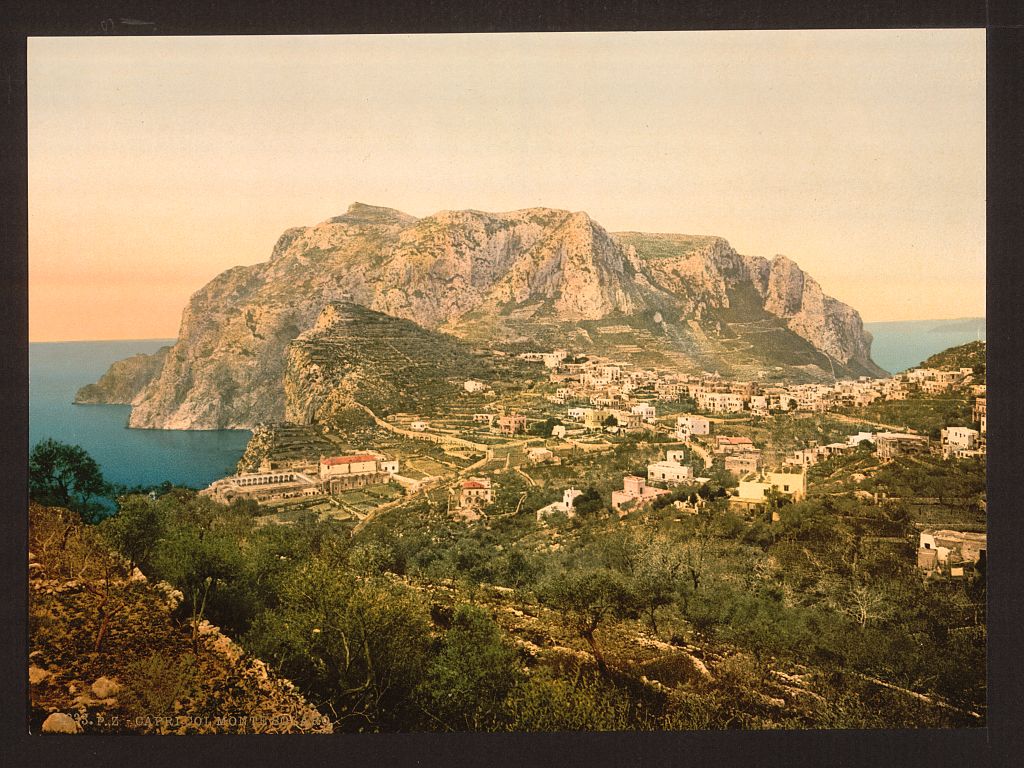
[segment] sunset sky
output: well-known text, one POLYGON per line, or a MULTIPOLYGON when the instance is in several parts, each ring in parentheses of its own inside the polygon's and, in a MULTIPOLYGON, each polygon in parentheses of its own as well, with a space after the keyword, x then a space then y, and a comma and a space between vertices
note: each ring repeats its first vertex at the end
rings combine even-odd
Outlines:
POLYGON ((536 205, 586 211, 607 229, 721 235, 745 255, 786 254, 869 321, 953 318, 985 314, 985 31, 945 30, 455 35, 435 36, 32 38, 28 47, 30 340, 174 338, 188 297, 225 268, 265 261, 283 229, 322 222, 356 201, 398 208, 419 217, 446 209, 512 210, 536 205))

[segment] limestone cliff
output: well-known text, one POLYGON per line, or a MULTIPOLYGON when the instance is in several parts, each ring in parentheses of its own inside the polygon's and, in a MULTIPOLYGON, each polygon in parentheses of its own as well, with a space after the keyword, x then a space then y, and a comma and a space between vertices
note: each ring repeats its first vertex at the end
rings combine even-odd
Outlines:
POLYGON ((322 310, 333 302, 354 304, 483 345, 525 343, 570 345, 611 331, 585 326, 600 321, 631 323, 639 332, 618 347, 632 350, 660 344, 672 366, 727 370, 731 362, 743 362, 744 371, 775 367, 807 377, 881 372, 870 359, 870 341, 855 310, 823 294, 818 284, 789 260, 741 256, 722 238, 607 232, 585 213, 539 208, 502 213, 447 211, 419 219, 394 210, 356 203, 344 214, 312 227, 290 229, 280 237, 267 262, 228 270, 196 293, 184 310, 178 342, 167 355, 159 373, 133 395, 132 427, 208 429, 251 426, 286 418, 285 386, 300 386, 285 374, 300 349, 291 342, 313 327, 322 310))
POLYGON ((96 383, 87 385, 79 389, 74 398, 75 404, 130 404, 143 388, 161 372, 170 346, 165 346, 151 354, 138 354, 114 363, 96 383))

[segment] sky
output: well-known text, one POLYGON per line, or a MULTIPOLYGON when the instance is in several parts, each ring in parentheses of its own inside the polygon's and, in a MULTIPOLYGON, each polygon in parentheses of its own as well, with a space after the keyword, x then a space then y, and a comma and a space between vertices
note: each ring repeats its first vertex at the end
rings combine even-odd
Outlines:
POLYGON ((358 36, 32 38, 28 42, 29 202, 29 334, 32 341, 175 337, 189 296, 226 268, 266 261, 279 235, 288 227, 312 225, 342 213, 354 201, 397 208, 420 217, 446 209, 510 210, 539 206, 585 211, 607 229, 720 235, 744 255, 787 255, 818 280, 825 292, 855 307, 867 322, 984 316, 985 293, 985 32, 976 29, 358 36))

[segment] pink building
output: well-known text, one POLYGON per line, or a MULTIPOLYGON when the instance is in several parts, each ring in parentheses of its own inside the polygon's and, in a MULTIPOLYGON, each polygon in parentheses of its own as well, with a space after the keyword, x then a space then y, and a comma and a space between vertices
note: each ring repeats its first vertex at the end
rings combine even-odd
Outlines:
POLYGON ((631 502, 635 502, 634 508, 647 503, 657 497, 671 493, 667 490, 647 486, 645 478, 631 475, 623 477, 623 491, 612 491, 611 505, 620 515, 625 514, 623 507, 631 502))

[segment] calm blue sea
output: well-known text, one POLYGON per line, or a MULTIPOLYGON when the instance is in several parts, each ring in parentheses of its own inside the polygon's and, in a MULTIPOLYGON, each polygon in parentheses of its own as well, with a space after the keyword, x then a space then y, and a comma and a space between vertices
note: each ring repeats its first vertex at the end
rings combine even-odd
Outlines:
POLYGON ((167 480, 176 485, 202 488, 216 479, 232 473, 250 437, 250 432, 243 430, 204 431, 126 429, 130 407, 109 405, 73 405, 72 401, 79 387, 96 381, 113 362, 138 353, 151 353, 174 340, 29 343, 29 447, 48 437, 83 447, 101 466, 106 480, 131 486, 157 484, 167 480))
POLYGON ((875 337, 871 349, 871 356, 878 365, 892 373, 897 373, 917 366, 931 355, 949 348, 977 340, 986 340, 985 318, 966 318, 955 320, 927 320, 921 321, 865 323, 864 327, 875 337))

